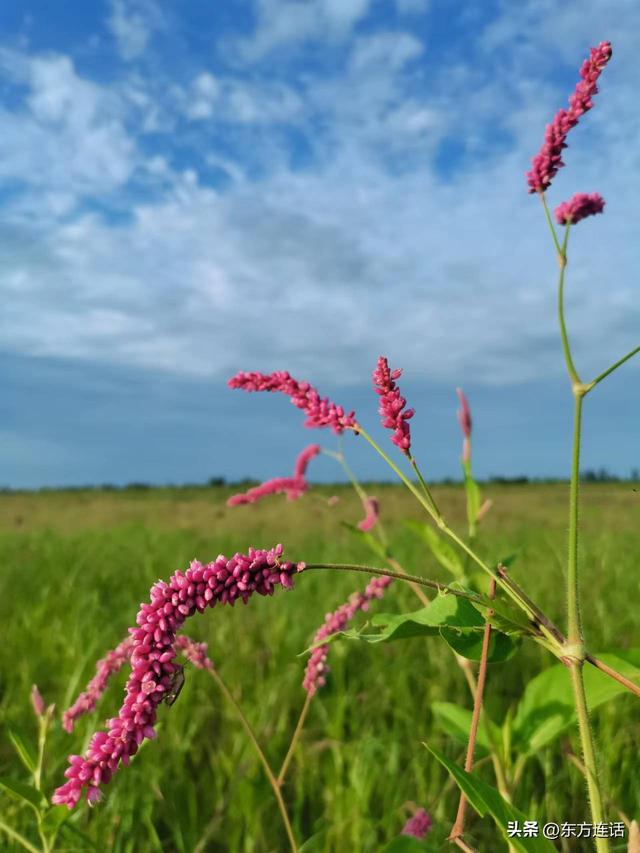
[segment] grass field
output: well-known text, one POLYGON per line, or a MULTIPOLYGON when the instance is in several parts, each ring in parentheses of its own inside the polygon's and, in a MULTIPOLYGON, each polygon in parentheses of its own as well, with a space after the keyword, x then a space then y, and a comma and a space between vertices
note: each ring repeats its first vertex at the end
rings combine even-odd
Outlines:
MULTIPOLYGON (((280 542, 291 560, 373 562, 368 550, 340 525, 341 518, 356 523, 362 516, 360 502, 347 487, 316 487, 304 499, 290 504, 279 496, 250 507, 226 508, 229 488, 208 488, 0 495, 0 680, 1 722, 19 726, 35 741, 36 724, 28 697, 32 682, 62 712, 92 675, 96 660, 123 638, 151 584, 197 557, 202 561, 280 542), (335 492, 341 499, 332 507, 325 500, 335 492)), ((471 707, 466 684, 450 650, 438 639, 416 639, 380 646, 342 642, 331 647, 329 682, 315 699, 283 792, 300 842, 324 828, 326 851, 377 851, 399 833, 413 803, 425 807, 434 819, 433 840, 445 839, 455 816, 458 793, 421 743, 427 740, 461 763, 464 749, 438 726, 430 705, 443 700, 471 707)), ((80 805, 71 821, 102 851, 257 851, 283 851, 288 848, 270 787, 238 721, 208 674, 188 667, 185 688, 173 707, 161 706, 158 734, 107 787, 105 799, 92 809, 80 805)), ((362 575, 312 572, 298 577, 294 591, 193 617, 185 628, 190 637, 208 641, 210 655, 245 710, 275 766, 282 759, 304 698, 301 682, 305 659, 299 657, 327 612, 367 582, 362 575)), ((596 652, 640 647, 637 599, 640 496, 629 483, 585 485, 581 501, 584 621, 589 648, 596 652)), ((563 597, 567 485, 485 486, 495 504, 482 526, 479 549, 491 562, 517 551, 512 574, 559 624, 564 626, 563 597)), ((638 699, 624 694, 593 712, 609 820, 640 817, 640 782, 637 759, 640 725, 638 699)), ((528 765, 512 798, 526 817, 556 822, 589 820, 583 781, 577 768, 564 757, 567 750, 580 751, 573 731, 539 752, 528 765)), ((448 580, 418 540, 402 530, 401 519, 422 517, 412 497, 393 485, 375 488, 396 555, 407 571, 448 580)), ((490 665, 486 709, 498 725, 533 676, 553 661, 541 648, 527 645, 508 663, 490 665)), ((96 713, 80 720, 72 736, 55 725, 46 758, 45 792, 61 784, 67 754, 83 752, 91 733, 119 708, 126 672, 113 682, 96 713)), ((0 792, 0 816, 38 845, 29 810, 0 792)), ((482 853, 507 849, 491 824, 469 814, 469 837, 482 853)), ((435 495, 446 516, 463 532, 464 497, 461 487, 436 487, 435 495)), ((3 730, 0 736, 0 775, 29 781, 3 730)), ((376 609, 390 611, 417 607, 411 589, 396 583, 376 609)), ((93 849, 67 828, 59 836, 59 850, 93 849)), ((589 842, 565 841, 563 849, 589 849, 589 842)), ((477 771, 494 785, 490 763, 477 771)), ((21 849, 1 836, 0 850, 21 849)))

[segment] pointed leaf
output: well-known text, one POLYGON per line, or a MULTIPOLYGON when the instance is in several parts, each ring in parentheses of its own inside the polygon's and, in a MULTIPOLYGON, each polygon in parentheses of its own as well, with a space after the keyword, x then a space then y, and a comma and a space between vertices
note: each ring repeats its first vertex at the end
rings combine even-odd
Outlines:
POLYGON ((7 725, 8 736, 26 769, 31 773, 35 772, 37 761, 36 754, 34 749, 29 742, 23 731, 18 727, 14 725, 7 725))
MULTIPOLYGON (((461 656, 474 661, 480 661, 482 655, 483 637, 484 632, 450 629, 452 628, 441 628, 440 633, 443 638, 452 649, 461 656)), ((520 638, 513 638, 494 629, 490 636, 487 662, 492 663, 503 662, 511 658, 518 650, 520 646, 520 638)))
POLYGON ((456 782, 468 801, 481 817, 490 814, 500 829, 506 841, 523 853, 555 853, 556 848, 549 840, 543 837, 509 837, 507 832, 509 822, 517 821, 521 827, 527 818, 516 808, 504 800, 499 792, 482 780, 474 773, 468 773, 440 752, 427 744, 424 744, 439 762, 445 767, 456 782))
POLYGON ((0 777, 0 787, 15 799, 19 800, 28 804, 39 812, 41 806, 47 802, 41 793, 34 787, 24 782, 6 777, 0 777))
POLYGON ((367 531, 362 531, 356 526, 342 520, 341 525, 367 544, 370 550, 383 560, 386 560, 388 555, 386 549, 376 537, 367 531))
MULTIPOLYGON (((519 703, 514 721, 514 747, 524 755, 531 755, 550 743, 560 734, 576 722, 575 709, 569 671, 564 665, 559 664, 544 671, 529 682, 519 703)), ((625 687, 590 665, 585 663, 583 672, 588 709, 592 710, 621 694, 627 692, 625 687)), ((597 656, 625 676, 640 684, 640 668, 618 656, 606 653, 597 656)))

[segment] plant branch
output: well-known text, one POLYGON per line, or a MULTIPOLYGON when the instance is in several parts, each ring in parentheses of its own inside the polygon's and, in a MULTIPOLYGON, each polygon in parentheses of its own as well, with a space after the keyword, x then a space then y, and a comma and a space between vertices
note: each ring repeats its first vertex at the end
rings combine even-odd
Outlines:
POLYGON ((311 693, 307 692, 306 697, 293 734, 286 754, 276 780, 279 787, 282 786, 285 777, 306 719, 310 705, 312 697, 311 693))
POLYGON ((585 661, 589 663, 607 675, 621 684, 635 695, 640 697, 640 685, 636 684, 632 681, 593 655, 587 652, 585 655, 585 661))
POLYGON ((214 667, 213 669, 208 670, 226 699, 234 709, 258 756, 276 798, 291 849, 293 853, 297 853, 297 845, 280 788, 278 782, 250 724, 241 707, 218 672, 214 667))
POLYGON ((640 353, 640 346, 638 346, 625 355, 593 380, 587 385, 586 393, 591 390, 600 382, 631 358, 638 353, 640 353))

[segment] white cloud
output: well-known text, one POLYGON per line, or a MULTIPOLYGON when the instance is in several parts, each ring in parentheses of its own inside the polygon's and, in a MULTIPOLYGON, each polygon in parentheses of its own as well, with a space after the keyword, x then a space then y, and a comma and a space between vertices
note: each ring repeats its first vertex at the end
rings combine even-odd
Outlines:
MULTIPOLYGON (((78 76, 68 56, 53 55, 28 58, 10 51, 2 51, 0 61, 15 82, 28 88, 24 108, 10 111, 0 109, 0 118, 3 130, 0 140, 0 177, 22 183, 39 194, 55 215, 71 207, 77 198, 84 195, 101 195, 121 186, 128 180, 134 167, 135 145, 125 129, 121 104, 108 90, 78 76)), ((24 201, 30 204, 38 201, 27 194, 24 201)))
POLYGON ((163 27, 163 17, 157 5, 151 0, 111 0, 111 13, 107 21, 107 25, 116 41, 119 52, 124 60, 134 60, 140 57, 146 50, 153 33, 163 27))
MULTIPOLYGON (((10 291, 0 342, 14 352, 140 365, 221 380, 236 369, 287 369, 318 382, 362 382, 382 351, 414 379, 503 382, 560 374, 562 369, 554 311, 555 263, 538 203, 527 195, 523 172, 560 97, 537 63, 524 62, 516 49, 500 54, 501 71, 492 79, 461 56, 438 76, 420 42, 411 33, 380 31, 348 39, 344 71, 285 78, 266 70, 258 77, 202 68, 187 82, 175 80, 167 102, 192 119, 180 141, 193 146, 194 163, 175 165, 171 145, 147 158, 144 171, 155 192, 138 200, 130 222, 110 223, 97 215, 70 211, 82 193, 107 194, 127 180, 140 158, 125 130, 121 95, 80 78, 67 58, 15 58, 10 67, 29 91, 24 109, 5 111, 0 149, 0 174, 32 186, 31 202, 48 203, 51 215, 44 224, 26 219, 20 203, 9 204, 0 233, 4 284, 10 291), (277 137, 281 129, 303 132, 315 150, 306 168, 290 165, 291 149, 277 137), (445 179, 433 162, 455 144, 468 156, 445 179), (207 187, 205 164, 223 170, 230 179, 224 189, 207 187), (497 132, 506 136, 502 148, 482 150, 497 132), (259 180, 250 174, 254 156, 262 156, 259 180)), ((628 16, 620 24, 629 30, 605 75, 595 110, 577 128, 551 195, 553 204, 576 190, 600 190, 609 201, 605 215, 579 225, 573 233, 567 285, 569 323, 578 361, 594 371, 636 344, 640 319, 634 276, 640 257, 633 216, 638 192, 640 121, 631 108, 637 86, 632 22, 628 16)), ((297 8, 299 32, 329 32, 327 6, 319 29, 320 4, 284 3, 297 8), (309 7, 313 25, 302 23, 309 7)), ((507 7, 508 22, 477 35, 480 49, 505 45, 520 14, 507 7)), ((530 16, 525 56, 544 50, 546 30, 530 16)), ((151 89, 137 83, 139 109, 150 107, 151 89)), ((577 3, 568 3, 576 20, 585 14, 577 3)), ((583 50, 571 58, 577 68, 583 50)), ((563 10, 563 28, 572 20, 563 10)))
POLYGON ((247 61, 258 61, 277 49, 294 47, 308 41, 329 41, 345 39, 355 25, 365 17, 369 10, 370 0, 255 0, 256 27, 251 36, 239 40, 236 45, 241 56, 247 61))

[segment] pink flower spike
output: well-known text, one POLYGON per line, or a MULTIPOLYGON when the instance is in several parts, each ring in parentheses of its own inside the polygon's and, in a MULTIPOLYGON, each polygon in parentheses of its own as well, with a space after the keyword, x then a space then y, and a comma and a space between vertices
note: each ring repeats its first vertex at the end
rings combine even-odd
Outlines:
POLYGON ((40 718, 44 715, 46 707, 44 700, 36 684, 34 684, 31 689, 30 698, 35 715, 40 718))
POLYGON ((308 465, 311 459, 315 458, 321 451, 320 445, 316 444, 309 445, 301 451, 296 460, 294 471, 294 478, 299 479, 304 479, 308 465))
MULTIPOLYGON (((313 644, 317 644, 330 636, 343 630, 358 611, 367 611, 370 601, 381 598, 389 584, 394 580, 390 577, 382 576, 373 578, 362 593, 357 592, 352 594, 347 602, 332 613, 328 613, 325 617, 325 622, 315 634, 313 644)), ((306 667, 303 682, 303 686, 310 696, 314 695, 318 688, 326 685, 326 678, 329 668, 326 663, 329 649, 328 644, 323 644, 313 649, 306 667)))
MULTIPOLYGON (((279 584, 291 588, 293 575, 305 568, 303 563, 294 564, 283 560, 283 548, 280 544, 269 550, 250 548, 247 554, 236 553, 230 560, 221 554, 214 562, 204 565, 194 560, 186 572, 176 571, 167 582, 159 581, 151 587, 149 602, 141 604, 136 620, 136 626, 129 629, 131 673, 127 682, 125 699, 117 717, 108 720, 108 730, 95 732, 84 756, 69 755, 69 766, 65 773, 67 781, 54 792, 51 802, 74 808, 83 794, 91 803, 96 800, 101 786, 109 782, 121 763, 126 765, 144 740, 154 738, 158 706, 163 700, 175 698, 175 674, 180 671, 175 661, 176 647, 184 646, 184 641, 178 642, 177 633, 187 618, 219 603, 233 605, 238 599, 246 603, 253 594, 271 595, 279 584)), ((202 649, 195 648, 194 657, 206 665, 202 649)))
POLYGON ((409 835, 421 840, 425 837, 432 825, 432 821, 430 817, 424 809, 418 809, 415 813, 406 823, 401 833, 403 835, 409 835))
POLYGON ((250 489, 246 492, 231 496, 227 501, 227 506, 234 506, 254 503, 264 497, 275 494, 286 493, 289 500, 295 500, 301 497, 306 492, 308 485, 303 478, 274 478, 250 489))
POLYGON ((366 532, 372 529, 375 525, 378 519, 379 513, 379 505, 378 500, 374 497, 367 497, 364 502, 365 514, 365 518, 360 521, 357 526, 361 531, 366 532))
POLYGON ((562 160, 562 150, 567 147, 566 140, 569 131, 577 125, 579 118, 593 106, 592 98, 598 93, 597 82, 603 69, 612 56, 611 42, 602 42, 596 47, 591 49, 589 58, 585 60, 580 70, 580 80, 569 100, 569 110, 560 109, 550 124, 546 126, 544 141, 539 152, 532 160, 532 169, 526 174, 530 192, 544 193, 559 170, 564 164, 562 160))
POLYGON ((590 194, 582 193, 576 193, 570 200, 563 202, 555 208, 554 213, 557 221, 560 225, 575 224, 585 218, 603 212, 605 201, 599 194, 594 192, 590 194))
POLYGON ((460 402, 460 408, 457 412, 457 416, 460 424, 463 435, 463 445, 462 458, 465 463, 470 462, 471 450, 470 442, 472 426, 472 421, 469 407, 465 396, 460 388, 456 389, 460 402))
POLYGON ((344 409, 325 398, 320 398, 318 391, 308 383, 294 380, 287 371, 279 371, 269 374, 257 372, 239 372, 227 382, 229 387, 242 389, 246 391, 278 391, 290 397, 292 403, 307 414, 305 426, 311 428, 329 426, 339 435, 346 429, 353 429, 357 434, 357 425, 354 412, 345 413, 344 409))
POLYGON ((407 401, 401 395, 395 381, 400 377, 402 370, 398 369, 391 371, 386 358, 381 355, 378 360, 377 368, 373 373, 374 390, 381 396, 379 410, 382 420, 382 427, 395 430, 391 439, 408 457, 411 444, 410 429, 408 421, 415 413, 414 408, 403 411, 407 401))

